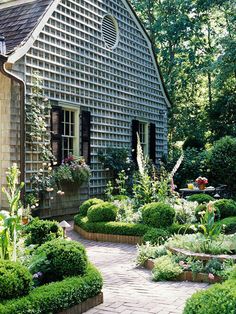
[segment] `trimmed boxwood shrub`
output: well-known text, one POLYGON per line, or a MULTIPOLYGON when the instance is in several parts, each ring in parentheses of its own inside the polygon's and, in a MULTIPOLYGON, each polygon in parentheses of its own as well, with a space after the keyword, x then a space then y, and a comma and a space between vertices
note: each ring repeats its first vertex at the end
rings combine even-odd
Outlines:
POLYGON ((15 298, 28 294, 32 286, 33 281, 32 280, 32 276, 26 267, 17 262, 7 261, 9 260, 0 260, 0 300, 15 298))
POLYGON ((56 238, 59 238, 63 236, 63 232, 62 229, 57 221, 43 220, 38 219, 40 218, 35 218, 26 226, 24 230, 27 235, 26 242, 27 245, 33 244, 37 244, 40 245, 48 241, 52 240, 56 238))
POLYGON ((228 217, 223 219, 218 222, 220 225, 224 225, 224 230, 226 234, 236 233, 236 216, 232 217, 228 217))
POLYGON ((167 230, 169 229, 153 228, 149 228, 151 229, 147 231, 143 238, 144 243, 145 242, 149 242, 152 244, 163 244, 171 235, 171 233, 167 230))
POLYGON ((113 234, 118 235, 137 236, 142 236, 148 231, 150 227, 147 226, 142 224, 136 224, 121 222, 89 222, 87 217, 83 217, 77 214, 74 218, 74 224, 80 227, 84 230, 88 232, 94 233, 98 233, 113 234))
POLYGON ((86 300, 87 299, 97 295, 102 290, 102 278, 100 273, 93 265, 89 264, 85 275, 81 277, 71 277, 67 278, 62 281, 53 283, 36 288, 29 293, 29 295, 21 298, 10 300, 3 304, 0 304, 0 314, 39 314, 57 313, 61 311, 69 308, 86 300))
POLYGON ((194 293, 190 299, 188 299, 183 313, 186 314, 236 314, 236 287, 235 280, 229 280, 221 284, 216 284, 205 291, 201 291, 194 293))
POLYGON ((98 204, 103 203, 103 200, 96 198, 91 198, 93 199, 89 199, 84 202, 83 202, 79 208, 79 214, 83 216, 86 216, 87 214, 88 209, 92 206, 98 204))
POLYGON ((219 210, 221 219, 228 218, 226 217, 236 216, 236 202, 231 199, 221 199, 214 202, 215 209, 216 207, 219 210))
POLYGON ((166 227, 172 225, 173 221, 174 221, 175 211, 170 205, 159 202, 155 202, 153 203, 147 204, 142 207, 142 211, 143 219, 144 223, 150 226, 158 228, 166 227))
POLYGON ((108 202, 104 202, 96 205, 91 206, 88 210, 87 215, 89 221, 92 222, 103 222, 114 221, 116 220, 117 208, 114 204, 108 202))
POLYGON ((32 273, 43 272, 42 283, 61 280, 66 277, 71 276, 79 276, 84 274, 86 270, 88 261, 85 249, 83 245, 75 241, 69 241, 62 239, 56 239, 42 245, 38 248, 36 250, 33 256, 32 261, 38 261, 32 269, 32 273))
POLYGON ((196 232, 195 228, 197 228, 198 227, 193 224, 185 224, 173 223, 169 228, 168 226, 168 230, 172 235, 175 234, 192 234, 196 232))
POLYGON ((214 198, 211 196, 207 194, 202 193, 200 194, 194 194, 188 197, 188 201, 194 202, 198 202, 198 204, 209 203, 207 202, 214 201, 214 198))

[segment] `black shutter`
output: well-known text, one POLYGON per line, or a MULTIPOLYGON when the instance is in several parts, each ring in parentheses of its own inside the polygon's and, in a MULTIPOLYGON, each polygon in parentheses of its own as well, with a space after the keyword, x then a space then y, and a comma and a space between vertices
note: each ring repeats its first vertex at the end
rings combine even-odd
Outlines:
POLYGON ((139 121, 137 120, 132 120, 132 158, 135 163, 137 159, 137 134, 139 131, 139 121))
POLYGON ((59 166, 61 164, 62 160, 62 109, 59 107, 52 107, 51 114, 51 140, 52 152, 59 166))
POLYGON ((82 126, 82 138, 81 153, 85 160, 87 164, 90 164, 91 159, 90 152, 91 148, 90 147, 90 138, 91 120, 91 113, 88 111, 83 111, 81 112, 82 126))
POLYGON ((154 123, 150 123, 149 128, 149 156, 153 163, 157 162, 156 161, 156 127, 154 123))

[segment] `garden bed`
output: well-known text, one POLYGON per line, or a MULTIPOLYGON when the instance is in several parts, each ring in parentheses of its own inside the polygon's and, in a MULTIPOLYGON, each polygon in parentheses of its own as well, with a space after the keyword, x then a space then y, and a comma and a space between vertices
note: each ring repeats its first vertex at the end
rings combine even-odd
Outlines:
POLYGON ((76 313, 82 313, 90 308, 102 303, 103 299, 101 291, 102 287, 102 278, 98 270, 93 265, 89 264, 87 271, 83 277, 68 277, 61 281, 49 283, 49 284, 40 286, 34 289, 27 295, 16 299, 12 299, 0 304, 0 314, 36 313, 34 314, 63 313, 69 314, 76 313))
POLYGON ((181 254, 186 256, 193 257, 200 260, 205 261, 213 259, 224 260, 234 260, 236 263, 236 255, 230 255, 224 254, 216 255, 201 253, 197 253, 186 250, 185 249, 168 247, 168 250, 173 253, 176 254, 181 254))
POLYGON ((103 303, 103 294, 102 292, 97 295, 93 297, 88 299, 83 302, 68 309, 60 312, 57 313, 59 314, 79 314, 83 313, 96 306, 103 303))
MULTIPOLYGON (((172 280, 175 281, 186 281, 195 282, 214 283, 221 282, 223 281, 221 277, 215 275, 214 278, 215 279, 210 279, 206 273, 194 273, 191 271, 184 271, 184 272, 172 280)), ((144 263, 144 267, 149 270, 152 270, 154 267, 154 260, 149 259, 144 263)))
POLYGON ((98 233, 92 232, 88 232, 83 229, 77 225, 75 223, 74 228, 74 230, 80 234, 83 238, 94 241, 111 242, 117 243, 136 244, 141 244, 142 242, 142 237, 140 236, 124 235, 112 234, 98 233))

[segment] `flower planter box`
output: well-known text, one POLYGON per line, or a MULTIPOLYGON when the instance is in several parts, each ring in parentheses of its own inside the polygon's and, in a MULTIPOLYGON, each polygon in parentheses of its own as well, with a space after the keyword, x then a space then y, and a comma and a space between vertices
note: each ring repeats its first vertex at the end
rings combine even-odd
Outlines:
POLYGON ((53 191, 45 195, 41 206, 40 207, 39 216, 42 218, 60 217, 67 216, 71 216, 77 214, 79 206, 86 200, 89 198, 89 184, 84 184, 81 186, 79 186, 74 183, 63 183, 61 189, 64 193, 64 195, 60 195, 53 191))
MULTIPOLYGON (((172 281, 186 281, 195 282, 214 283, 221 282, 223 281, 221 277, 215 275, 214 278, 215 279, 210 279, 206 273, 194 273, 190 271, 185 271, 177 277, 172 279, 174 280, 172 281)), ((151 270, 154 268, 154 261, 150 259, 149 259, 145 262, 144 266, 146 269, 151 270)))
POLYGON ((63 311, 62 311, 57 314, 79 314, 83 313, 96 306, 103 303, 103 293, 98 294, 98 295, 88 299, 81 303, 63 311))
POLYGON ((179 253, 184 255, 186 256, 193 257, 200 260, 205 261, 207 261, 215 258, 223 261, 224 260, 234 260, 236 263, 236 255, 226 255, 228 254, 214 255, 210 254, 198 253, 193 252, 183 249, 178 248, 174 248, 168 247, 167 249, 171 252, 177 254, 175 253, 179 254, 179 253))
POLYGON ((76 225, 74 225, 74 230, 80 234, 83 238, 94 241, 111 242, 116 243, 135 244, 141 244, 142 242, 142 237, 140 236, 136 236, 116 235, 110 234, 96 233, 88 232, 84 230, 80 227, 76 225))

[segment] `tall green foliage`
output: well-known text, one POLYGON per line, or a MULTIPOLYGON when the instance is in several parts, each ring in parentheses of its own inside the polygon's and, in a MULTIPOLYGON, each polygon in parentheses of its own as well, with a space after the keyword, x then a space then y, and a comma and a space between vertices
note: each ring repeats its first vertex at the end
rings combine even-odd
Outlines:
POLYGON ((223 135, 232 134, 235 130, 235 111, 231 109, 234 101, 235 93, 236 66, 235 51, 236 39, 235 24, 236 18, 235 1, 229 0, 132 0, 135 9, 149 33, 157 54, 166 85, 172 101, 169 119, 169 137, 171 142, 183 140, 190 135, 194 135, 198 137, 214 139, 223 135), (221 113, 220 117, 222 122, 219 129, 219 122, 216 118, 215 112, 219 109, 220 105, 221 113), (227 127, 222 129, 223 121, 227 121, 227 127))

